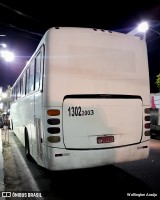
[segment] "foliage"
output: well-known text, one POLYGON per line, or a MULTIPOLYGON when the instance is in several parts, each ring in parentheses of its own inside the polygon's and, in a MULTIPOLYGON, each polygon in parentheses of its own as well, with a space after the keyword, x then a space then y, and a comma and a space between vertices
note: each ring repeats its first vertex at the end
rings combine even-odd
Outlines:
POLYGON ((160 73, 155 77, 157 77, 156 80, 155 85, 156 83, 157 88, 160 89, 160 73))

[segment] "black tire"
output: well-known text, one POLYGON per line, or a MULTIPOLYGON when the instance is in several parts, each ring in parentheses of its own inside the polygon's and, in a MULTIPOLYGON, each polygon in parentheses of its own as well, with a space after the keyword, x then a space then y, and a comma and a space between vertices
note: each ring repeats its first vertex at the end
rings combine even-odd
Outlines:
POLYGON ((29 142, 28 133, 26 129, 25 134, 25 154, 28 160, 31 160, 32 158, 30 154, 29 142))

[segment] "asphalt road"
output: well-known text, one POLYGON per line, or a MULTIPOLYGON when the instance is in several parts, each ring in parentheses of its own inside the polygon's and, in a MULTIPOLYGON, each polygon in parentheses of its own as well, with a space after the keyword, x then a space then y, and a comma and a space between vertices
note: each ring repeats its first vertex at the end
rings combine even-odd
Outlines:
MULTIPOLYGON (((28 161, 25 156, 24 148, 21 143, 14 134, 10 132, 9 140, 4 138, 4 133, 2 134, 3 142, 4 170, 5 180, 5 190, 11 192, 20 193, 24 195, 31 193, 39 195, 38 197, 27 199, 62 200, 75 200, 80 199, 87 200, 94 199, 101 200, 105 199, 110 200, 115 199, 139 199, 140 196, 143 199, 160 199, 160 140, 151 140, 151 151, 148 159, 139 161, 136 161, 101 167, 77 170, 73 170, 62 172, 55 172, 49 171, 37 165, 36 163, 28 161)), ((14 199, 20 200, 25 198, 17 198, 13 197, 5 199, 9 200, 14 199)))

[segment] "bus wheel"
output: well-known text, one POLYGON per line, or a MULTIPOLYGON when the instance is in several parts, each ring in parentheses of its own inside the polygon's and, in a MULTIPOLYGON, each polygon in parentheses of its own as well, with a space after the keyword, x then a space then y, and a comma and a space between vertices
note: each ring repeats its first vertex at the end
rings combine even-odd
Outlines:
POLYGON ((25 134, 25 154, 28 160, 31 160, 31 158, 29 146, 29 142, 28 133, 26 129, 25 134))

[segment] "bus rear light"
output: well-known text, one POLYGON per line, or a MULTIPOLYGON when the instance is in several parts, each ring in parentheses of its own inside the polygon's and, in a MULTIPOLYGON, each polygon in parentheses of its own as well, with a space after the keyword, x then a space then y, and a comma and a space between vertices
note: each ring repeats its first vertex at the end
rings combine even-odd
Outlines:
POLYGON ((144 110, 145 114, 150 114, 151 110, 150 108, 145 108, 144 110))
POLYGON ((47 129, 49 133, 53 134, 60 133, 60 128, 58 127, 50 127, 47 129))
POLYGON ((146 115, 148 116, 145 116, 145 121, 150 121, 150 115, 146 115))
POLYGON ((50 118, 52 119, 48 119, 47 122, 48 124, 52 125, 56 125, 60 124, 60 119, 56 118, 50 118))
POLYGON ((47 111, 47 114, 50 116, 56 116, 60 115, 60 110, 56 109, 51 109, 47 111))
POLYGON ((145 127, 146 129, 150 129, 150 123, 145 123, 145 127))
POLYGON ((144 132, 145 137, 146 136, 150 136, 150 130, 148 130, 144 132))
POLYGON ((59 143, 61 140, 62 139, 58 136, 50 136, 46 139, 51 143, 59 143))

